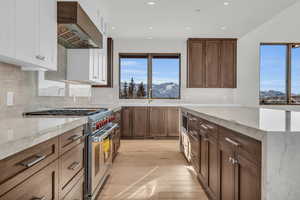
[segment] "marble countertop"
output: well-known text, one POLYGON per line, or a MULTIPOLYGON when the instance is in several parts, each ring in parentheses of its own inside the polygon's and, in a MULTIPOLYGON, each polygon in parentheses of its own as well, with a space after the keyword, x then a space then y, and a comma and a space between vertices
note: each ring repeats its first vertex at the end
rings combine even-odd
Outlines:
POLYGON ((210 107, 188 106, 183 106, 181 107, 207 120, 217 124, 241 133, 259 140, 262 140, 263 136, 268 134, 285 133, 300 133, 300 112, 296 111, 291 111, 272 109, 263 108, 255 107, 210 107))
POLYGON ((25 118, 21 116, 16 118, 2 119, 0 122, 0 128, 1 132, 0 137, 0 160, 38 144, 62 134, 63 133, 86 123, 88 119, 84 117, 78 118, 35 118, 25 118))

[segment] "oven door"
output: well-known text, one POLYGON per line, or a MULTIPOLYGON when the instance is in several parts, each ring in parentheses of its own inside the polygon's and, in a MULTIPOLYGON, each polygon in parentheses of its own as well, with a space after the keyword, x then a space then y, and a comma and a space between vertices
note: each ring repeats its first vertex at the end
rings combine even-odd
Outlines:
POLYGON ((114 125, 107 130, 102 130, 99 134, 95 134, 92 138, 91 149, 91 188, 92 196, 95 197, 99 191, 108 176, 109 175, 112 164, 112 146, 111 133, 118 126, 114 125))

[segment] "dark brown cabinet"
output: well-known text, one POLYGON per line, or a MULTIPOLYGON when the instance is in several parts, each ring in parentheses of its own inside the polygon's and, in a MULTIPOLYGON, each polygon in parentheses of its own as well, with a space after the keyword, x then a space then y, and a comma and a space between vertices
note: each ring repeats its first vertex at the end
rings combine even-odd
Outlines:
POLYGON ((167 128, 167 135, 170 137, 179 137, 179 120, 180 122, 179 113, 179 108, 175 107, 168 107, 167 110, 167 128))
POLYGON ((143 138, 147 136, 148 134, 148 120, 149 122, 148 115, 148 107, 135 107, 133 108, 132 109, 132 135, 137 138, 143 138))
POLYGON ((206 54, 205 77, 205 84, 206 88, 219 88, 220 86, 220 43, 222 43, 218 40, 208 40, 210 41, 206 41, 206 51, 205 49, 206 54))
POLYGON ((23 200, 44 199, 48 199, 57 200, 58 198, 58 162, 56 159, 56 161, 52 163, 45 168, 40 171, 32 176, 28 179, 17 186, 4 195, 0 197, 0 200, 23 200))
POLYGON ((205 41, 203 40, 188 40, 188 87, 191 88, 204 88, 205 86, 205 41))
POLYGON ((132 108, 130 107, 123 107, 122 110, 121 125, 122 133, 122 137, 124 138, 128 138, 132 137, 132 108))
POLYGON ((179 108, 175 107, 123 107, 122 112, 122 121, 121 132, 122 138, 126 139, 137 138, 162 138, 166 137, 175 138, 179 137, 179 108))
POLYGON ((166 137, 167 135, 167 118, 166 120, 167 114, 167 109, 162 107, 151 107, 150 110, 150 122, 149 120, 150 126, 149 124, 150 130, 150 135, 153 137, 166 137))
POLYGON ((206 192, 211 200, 261 200, 261 142, 230 130, 216 125, 193 115, 188 114, 188 132, 190 140, 191 152, 191 163, 198 174, 198 177, 206 192))
POLYGON ((189 88, 236 88, 236 53, 237 39, 209 39, 193 38, 188 40, 188 82, 187 84, 189 88))
POLYGON ((49 199, 55 200, 62 199, 70 199, 67 196, 73 199, 82 199, 83 195, 83 190, 73 189, 80 179, 82 179, 81 185, 83 185, 84 163, 84 150, 83 129, 83 125, 76 128, 56 137, 11 156, 0 161, 0 170, 7 172, 0 175, 0 200, 9 200, 14 199, 18 200, 49 199), (72 191, 73 191, 71 196, 67 195, 72 191))

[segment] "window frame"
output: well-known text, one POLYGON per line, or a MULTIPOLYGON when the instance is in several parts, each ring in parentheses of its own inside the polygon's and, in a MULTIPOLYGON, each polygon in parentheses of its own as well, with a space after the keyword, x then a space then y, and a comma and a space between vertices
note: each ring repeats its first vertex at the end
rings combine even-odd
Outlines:
MULTIPOLYGON (((285 78, 286 84, 286 103, 282 104, 270 103, 262 103, 261 100, 261 73, 259 81, 260 79, 259 86, 260 84, 259 91, 259 104, 262 105, 270 105, 274 106, 276 105, 280 106, 287 105, 300 105, 300 104, 298 104, 292 103, 291 99, 292 81, 291 76, 292 78, 292 50, 293 46, 300 45, 300 43, 294 42, 296 43, 281 42, 275 43, 277 42, 273 42, 269 43, 260 43, 260 47, 264 45, 271 45, 269 46, 276 45, 284 45, 287 47, 286 58, 286 74, 285 78)), ((260 50, 259 56, 261 62, 261 52, 260 50)), ((261 66, 260 64, 259 72, 261 72, 261 66)))
POLYGON ((168 100, 172 99, 176 100, 181 99, 181 54, 179 53, 119 53, 119 99, 128 99, 126 98, 122 98, 121 95, 121 59, 124 58, 147 58, 147 64, 148 62, 147 69, 147 97, 145 98, 127 98, 130 99, 135 99, 133 100, 139 99, 144 100, 151 99, 156 100, 154 99, 161 100, 159 99, 164 100, 162 99, 168 100), (152 95, 152 79, 153 75, 152 70, 153 66, 152 65, 152 59, 155 58, 178 58, 179 60, 179 87, 179 93, 178 97, 172 98, 153 98, 152 95))

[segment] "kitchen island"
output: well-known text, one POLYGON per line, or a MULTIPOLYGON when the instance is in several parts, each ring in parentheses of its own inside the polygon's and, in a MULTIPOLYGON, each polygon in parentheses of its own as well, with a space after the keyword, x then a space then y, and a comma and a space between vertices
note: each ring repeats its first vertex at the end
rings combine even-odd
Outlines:
MULTIPOLYGON (((298 174, 300 163, 300 156, 298 152, 300 151, 300 112, 270 109, 258 108, 234 107, 210 107, 188 106, 182 106, 182 111, 186 112, 219 126, 219 132, 225 132, 222 130, 230 130, 233 134, 245 136, 249 138, 247 141, 251 141, 251 139, 261 145, 261 159, 260 169, 261 181, 261 187, 259 192, 262 200, 298 200, 300 197, 299 185, 300 187, 300 177, 298 174)), ((242 179, 250 177, 244 176, 237 180, 241 182, 244 181, 249 188, 253 187, 251 180, 242 179)), ((240 196, 242 192, 237 192, 238 199, 250 199, 246 197, 243 198, 240 196)), ((238 158, 237 160, 233 160, 238 168, 240 167, 238 158)), ((237 170, 236 178, 242 172, 237 170)), ((242 144, 237 144, 234 145, 241 145, 236 149, 242 149, 242 144)), ((240 189, 236 188, 234 192, 240 189)), ((234 184, 240 185, 239 182, 234 184)))

